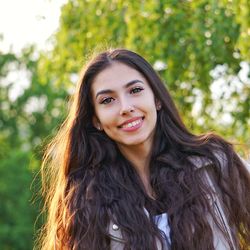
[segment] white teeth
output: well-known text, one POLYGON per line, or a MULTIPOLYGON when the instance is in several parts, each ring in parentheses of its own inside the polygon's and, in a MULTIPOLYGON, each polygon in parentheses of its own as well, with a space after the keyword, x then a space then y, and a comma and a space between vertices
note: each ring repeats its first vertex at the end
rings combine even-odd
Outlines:
POLYGON ((139 120, 137 120, 130 123, 126 124, 121 127, 125 128, 130 128, 137 125, 141 123, 141 119, 139 120))

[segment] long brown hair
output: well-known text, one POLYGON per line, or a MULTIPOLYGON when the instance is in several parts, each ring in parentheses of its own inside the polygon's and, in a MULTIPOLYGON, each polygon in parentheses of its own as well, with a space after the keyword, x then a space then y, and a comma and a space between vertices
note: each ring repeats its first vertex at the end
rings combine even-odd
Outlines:
MULTIPOLYGON (((206 194, 211 194, 211 188, 203 182, 202 174, 189 157, 197 157, 209 161, 211 170, 222 193, 222 203, 227 213, 229 225, 235 227, 234 237, 241 240, 241 249, 246 249, 250 244, 250 182, 249 175, 230 143, 211 133, 197 136, 189 132, 183 123, 168 91, 155 71, 146 60, 134 52, 123 49, 114 49, 99 54, 84 68, 69 110, 69 114, 55 138, 47 148, 42 167, 43 191, 46 198, 45 206, 47 213, 47 221, 41 233, 42 238, 40 242, 41 248, 45 250, 55 249, 86 249, 101 250, 110 248, 110 237, 107 230, 110 220, 115 221, 123 231, 124 249, 156 249, 155 237, 162 239, 161 233, 153 221, 153 215, 149 208, 149 218, 142 209, 151 202, 145 191, 138 175, 130 163, 121 153, 115 143, 103 131, 99 131, 92 125, 92 119, 94 112, 91 96, 91 85, 97 74, 117 61, 137 70, 146 78, 156 98, 161 101, 162 107, 158 113, 154 145, 150 163, 150 181, 162 210, 167 212, 170 227, 171 249, 214 249, 212 230, 205 215, 209 212, 212 216, 216 217, 210 206, 206 194), (222 153, 225 159, 224 163, 217 157, 222 153)), ((222 231, 226 238, 226 232, 222 231)))

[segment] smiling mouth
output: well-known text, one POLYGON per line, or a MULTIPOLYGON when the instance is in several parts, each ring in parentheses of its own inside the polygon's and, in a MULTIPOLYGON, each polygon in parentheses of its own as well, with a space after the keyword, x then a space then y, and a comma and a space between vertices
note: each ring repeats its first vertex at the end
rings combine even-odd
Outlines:
POLYGON ((141 124, 145 117, 142 117, 132 122, 127 123, 117 127, 121 128, 125 128, 123 129, 129 128, 127 129, 132 128, 138 126, 140 124, 141 124))

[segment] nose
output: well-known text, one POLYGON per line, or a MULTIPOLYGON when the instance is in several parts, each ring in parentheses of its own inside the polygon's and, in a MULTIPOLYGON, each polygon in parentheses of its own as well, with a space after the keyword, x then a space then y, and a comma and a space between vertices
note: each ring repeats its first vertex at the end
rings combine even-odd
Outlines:
POLYGON ((121 103, 120 114, 121 115, 125 115, 129 113, 134 112, 135 108, 134 107, 131 103, 124 101, 121 103))

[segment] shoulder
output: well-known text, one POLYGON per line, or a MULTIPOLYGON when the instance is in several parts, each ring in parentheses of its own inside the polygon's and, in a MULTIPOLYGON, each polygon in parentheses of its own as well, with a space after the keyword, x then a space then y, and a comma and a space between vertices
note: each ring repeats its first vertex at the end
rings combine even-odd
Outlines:
POLYGON ((229 176, 228 171, 229 161, 226 153, 221 150, 213 151, 214 161, 207 157, 194 156, 190 157, 190 161, 194 164, 197 170, 201 170, 202 178, 203 181, 207 186, 209 190, 207 196, 211 210, 206 216, 212 230, 214 243, 215 248, 223 250, 230 249, 237 249, 238 242, 234 237, 233 231, 234 227, 229 225, 228 210, 223 201, 224 194, 217 181, 217 178, 215 178, 215 173, 213 170, 215 162, 216 160, 218 165, 219 163, 223 178, 225 178, 227 184, 228 176, 229 176), (228 238, 224 236, 227 234, 228 238))
POLYGON ((245 159, 244 159, 238 155, 238 156, 246 169, 250 175, 250 161, 245 159))
MULTIPOLYGON (((222 150, 224 149, 217 149, 219 150, 214 150, 213 153, 214 158, 219 164, 222 171, 224 172, 227 170, 228 162, 228 158, 227 154, 222 150)), ((189 156, 188 159, 194 164, 197 169, 210 165, 213 165, 214 163, 211 159, 205 156, 197 156, 193 155, 195 156, 189 156)), ((240 155, 235 152, 234 152, 236 157, 238 157, 238 158, 249 174, 250 174, 250 161, 247 160, 242 158, 240 155)))

